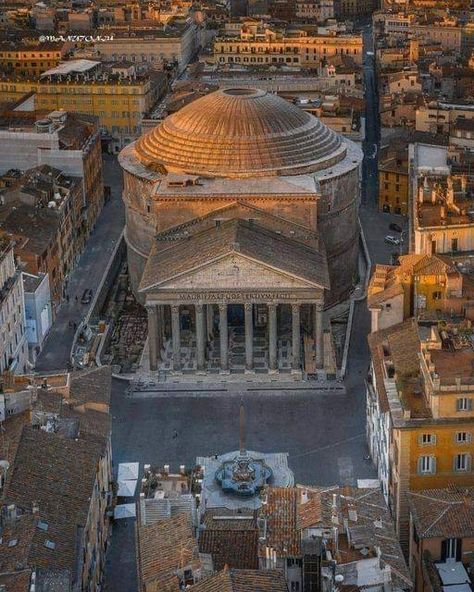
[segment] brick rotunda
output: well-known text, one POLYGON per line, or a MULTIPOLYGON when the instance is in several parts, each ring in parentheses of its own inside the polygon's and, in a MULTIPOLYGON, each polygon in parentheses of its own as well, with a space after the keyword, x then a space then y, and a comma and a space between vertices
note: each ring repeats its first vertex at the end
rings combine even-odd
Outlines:
POLYGON ((270 93, 261 90, 236 88, 216 91, 185 106, 121 152, 119 158, 123 171, 129 270, 134 294, 147 307, 149 319, 148 357, 151 370, 163 369, 178 372, 300 372, 303 368, 303 335, 313 340, 317 368, 324 367, 323 308, 348 298, 357 275, 359 175, 362 153, 358 146, 330 130, 312 115, 270 93))

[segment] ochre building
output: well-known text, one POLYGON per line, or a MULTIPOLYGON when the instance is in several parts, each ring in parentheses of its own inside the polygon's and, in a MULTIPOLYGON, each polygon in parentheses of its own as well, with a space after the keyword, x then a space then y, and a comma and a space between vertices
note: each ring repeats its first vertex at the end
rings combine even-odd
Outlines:
POLYGON ((124 172, 124 194, 129 268, 134 295, 148 308, 150 369, 224 371, 300 372, 303 368, 302 337, 311 337, 317 369, 324 368, 323 308, 347 298, 357 278, 359 175, 362 154, 359 147, 330 130, 312 115, 265 91, 252 89, 225 89, 206 95, 168 117, 153 130, 122 150, 119 159, 124 172))

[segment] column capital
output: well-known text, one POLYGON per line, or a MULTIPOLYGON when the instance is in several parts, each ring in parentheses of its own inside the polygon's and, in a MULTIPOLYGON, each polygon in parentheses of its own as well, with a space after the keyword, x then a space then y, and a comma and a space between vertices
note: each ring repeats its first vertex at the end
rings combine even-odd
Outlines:
POLYGON ((178 313, 179 313, 179 304, 174 304, 172 305, 171 306, 171 312, 175 314, 178 313))
POLYGON ((202 304, 195 304, 195 308, 197 312, 203 312, 204 308, 204 305, 202 304))
POLYGON ((268 309, 273 311, 274 309, 275 311, 279 303, 275 302, 268 302, 267 305, 268 309))
POLYGON ((319 300, 315 302, 316 309, 318 312, 322 312, 324 308, 324 304, 322 300, 319 300))
POLYGON ((253 307, 253 303, 247 302, 244 305, 244 310, 248 312, 252 311, 253 307))
POLYGON ((292 303, 291 308, 292 306, 292 312, 295 313, 295 312, 298 313, 300 312, 300 304, 298 303, 292 303))
POLYGON ((219 303, 218 305, 220 313, 221 312, 226 312, 227 310, 227 303, 219 303))

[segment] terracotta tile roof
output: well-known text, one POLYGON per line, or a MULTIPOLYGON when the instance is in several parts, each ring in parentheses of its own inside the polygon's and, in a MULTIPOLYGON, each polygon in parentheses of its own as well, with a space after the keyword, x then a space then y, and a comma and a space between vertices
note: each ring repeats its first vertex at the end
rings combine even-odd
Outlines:
MULTIPOLYGON (((14 572, 20 569, 26 569, 29 567, 28 560, 30 549, 36 529, 36 520, 31 513, 18 516, 5 524, 0 530, 1 537, 0 550, 0 573, 14 572)), ((2 506, 2 515, 5 516, 6 506, 2 506)))
POLYGON ((265 548, 270 547, 275 550, 278 557, 294 557, 300 555, 300 534, 298 528, 298 515, 297 511, 298 491, 296 488, 283 488, 269 487, 266 489, 267 497, 267 503, 263 505, 260 511, 260 516, 266 518, 266 537, 265 541, 260 543, 259 556, 265 556, 265 548))
POLYGON ((90 405, 95 404, 110 405, 111 383, 111 366, 101 366, 103 367, 87 369, 70 374, 70 385, 69 398, 77 405, 81 403, 90 405))
POLYGON ((474 537, 474 487, 452 487, 444 489, 427 490, 416 492, 409 492, 409 502, 412 516, 418 535, 422 538, 433 538, 437 537, 448 538, 457 538, 474 537))
POLYGON ((234 254, 255 260, 266 266, 274 267, 290 275, 319 286, 329 287, 328 271, 325 257, 318 250, 293 239, 276 233, 257 224, 237 219, 223 222, 219 227, 210 228, 191 236, 185 240, 173 244, 164 249, 160 244, 155 242, 147 261, 139 290, 144 291, 194 270, 228 255, 234 254))
POLYGON ((247 570, 225 569, 214 575, 202 580, 189 589, 193 592, 287 592, 288 590, 284 574, 282 570, 247 570))
POLYGON ((0 432, 0 458, 7 460, 11 464, 13 463, 22 432, 24 426, 30 423, 30 411, 24 411, 24 412, 7 417, 5 422, 3 423, 2 432, 0 432))
POLYGON ((312 497, 305 503, 301 503, 301 499, 298 508, 298 524, 300 529, 308 528, 321 522, 322 518, 322 510, 321 497, 318 495, 312 497))
POLYGON ((216 508, 205 512, 202 522, 202 529, 199 535, 199 549, 201 553, 211 554, 213 561, 214 570, 220 570, 226 567, 240 569, 258 569, 258 532, 255 512, 243 510, 244 511, 229 510, 225 508, 216 508))
POLYGON ((39 517, 48 524, 47 532, 40 529, 35 530, 29 554, 29 564, 50 569, 69 569, 73 574, 76 567, 77 539, 79 530, 85 527, 92 493, 95 481, 98 460, 105 452, 108 441, 102 437, 98 437, 91 434, 75 439, 70 439, 29 426, 24 426, 14 462, 7 475, 5 502, 16 504, 19 508, 30 511, 34 502, 39 504, 39 517), (46 539, 56 544, 54 550, 45 546, 46 539))
POLYGON ((384 384, 384 362, 386 358, 392 361, 398 378, 402 379, 419 376, 420 368, 418 355, 420 350, 420 342, 416 323, 414 319, 409 319, 403 322, 368 335, 368 342, 371 353, 377 387, 377 392, 381 408, 385 413, 390 409, 386 390, 384 384), (384 346, 388 351, 385 357, 384 346))
POLYGON ((378 306, 384 302, 404 293, 402 285, 396 283, 368 296, 368 307, 371 308, 378 306))
POLYGON ((200 569, 200 562, 197 541, 194 534, 190 516, 186 514, 180 514, 148 525, 136 524, 138 571, 141 590, 148 592, 168 592, 180 590, 177 572, 191 565, 194 571, 200 569))
POLYGON ((29 592, 30 588, 31 570, 30 569, 17 573, 5 575, 0 575, 0 585, 5 587, 6 592, 29 592))

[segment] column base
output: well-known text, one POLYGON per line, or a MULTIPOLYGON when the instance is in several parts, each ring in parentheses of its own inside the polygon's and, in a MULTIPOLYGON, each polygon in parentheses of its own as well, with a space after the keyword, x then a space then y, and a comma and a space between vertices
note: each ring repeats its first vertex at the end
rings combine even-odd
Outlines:
POLYGON ((230 370, 227 369, 227 370, 220 369, 219 372, 220 375, 230 375, 230 370))
POLYGON ((268 374, 274 375, 279 374, 279 370, 277 369, 269 369, 268 372, 268 374))
POLYGON ((207 371, 204 369, 200 369, 196 371, 196 375, 201 375, 199 376, 207 375, 207 371))
POLYGON ((245 372, 244 373, 248 375, 255 375, 255 369, 245 369, 245 372))

